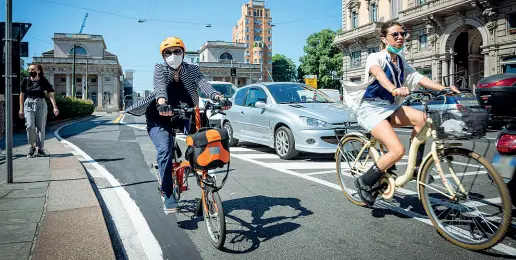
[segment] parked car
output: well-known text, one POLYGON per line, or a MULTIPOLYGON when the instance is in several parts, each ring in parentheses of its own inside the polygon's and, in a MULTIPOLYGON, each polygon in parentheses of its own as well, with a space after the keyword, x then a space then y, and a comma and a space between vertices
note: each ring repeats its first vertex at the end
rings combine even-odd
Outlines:
MULTIPOLYGON (((227 82, 215 81, 209 81, 209 82, 215 90, 221 93, 226 99, 232 100, 232 96, 237 91, 237 87, 231 83, 227 82)), ((217 127, 222 127, 222 114, 216 114, 212 116, 210 111, 207 111, 207 117, 209 121, 210 126, 217 127)), ((204 108, 204 103, 209 99, 203 92, 199 90, 199 106, 202 112, 204 108)))
POLYGON ((504 125, 507 117, 516 116, 516 107, 513 102, 516 100, 516 73, 502 73, 483 78, 479 81, 475 91, 480 105, 484 107, 490 108, 490 123, 498 128, 500 126, 504 125), (493 106, 496 102, 497 106, 493 106))
POLYGON ((493 158, 492 164, 497 171, 499 175, 503 178, 506 183, 511 195, 513 204, 516 208, 516 116, 511 120, 514 121, 505 126, 499 134, 496 141, 496 148, 497 152, 493 158))
POLYGON ((237 90, 233 97, 233 104, 224 117, 224 126, 230 136, 230 145, 235 146, 240 141, 244 141, 268 146, 274 148, 279 157, 283 159, 290 159, 296 157, 299 151, 314 153, 332 153, 336 151, 338 141, 345 133, 348 126, 357 121, 343 104, 334 101, 324 93, 302 83, 283 82, 264 82, 245 86, 237 90))
POLYGON ((320 91, 327 95, 331 98, 336 102, 343 102, 343 97, 340 93, 339 90, 335 89, 320 89, 320 91))
MULTIPOLYGON (((458 94, 451 96, 441 96, 430 102, 428 106, 430 110, 449 110, 453 114, 457 111, 457 118, 461 118, 460 112, 463 108, 472 107, 480 107, 476 97, 472 93, 467 90, 461 89, 462 94, 458 94)), ((412 107, 421 111, 424 111, 424 107, 421 102, 417 102, 411 101, 408 105, 412 107)))

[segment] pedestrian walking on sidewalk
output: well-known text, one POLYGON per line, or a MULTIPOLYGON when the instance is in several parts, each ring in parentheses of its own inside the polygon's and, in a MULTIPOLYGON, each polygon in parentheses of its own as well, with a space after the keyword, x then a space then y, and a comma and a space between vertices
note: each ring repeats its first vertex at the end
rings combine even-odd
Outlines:
POLYGON ((19 114, 20 118, 25 118, 25 122, 27 133, 28 142, 31 146, 27 155, 28 157, 43 156, 47 155, 44 149, 45 131, 48 111, 45 92, 47 92, 53 107, 54 116, 58 116, 59 112, 54 96, 54 90, 52 86, 44 76, 42 65, 31 64, 28 69, 30 76, 23 79, 21 84, 20 103, 20 107, 19 114), (36 145, 38 149, 36 153, 36 145))

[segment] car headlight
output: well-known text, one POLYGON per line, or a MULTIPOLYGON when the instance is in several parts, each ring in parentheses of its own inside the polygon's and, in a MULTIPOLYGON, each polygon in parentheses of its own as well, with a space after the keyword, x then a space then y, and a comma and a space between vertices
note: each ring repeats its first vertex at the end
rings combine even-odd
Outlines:
POLYGON ((324 121, 313 118, 303 116, 299 116, 303 123, 304 123, 309 126, 315 127, 326 128, 331 128, 332 126, 332 124, 330 124, 324 121))

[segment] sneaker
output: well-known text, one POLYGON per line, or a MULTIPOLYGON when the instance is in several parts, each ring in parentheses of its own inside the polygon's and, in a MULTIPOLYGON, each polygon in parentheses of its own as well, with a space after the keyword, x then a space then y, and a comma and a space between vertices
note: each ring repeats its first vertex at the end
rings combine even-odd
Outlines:
POLYGON ((36 151, 35 147, 31 147, 29 150, 28 155, 27 153, 27 157, 31 158, 34 157, 35 157, 35 153, 36 151))
POLYGON ((47 157, 47 153, 43 150, 45 149, 38 149, 37 156, 43 157, 47 157))
POLYGON ((175 213, 178 211, 178 203, 174 196, 172 194, 168 195, 165 194, 162 198, 164 209, 164 210, 166 214, 175 213))

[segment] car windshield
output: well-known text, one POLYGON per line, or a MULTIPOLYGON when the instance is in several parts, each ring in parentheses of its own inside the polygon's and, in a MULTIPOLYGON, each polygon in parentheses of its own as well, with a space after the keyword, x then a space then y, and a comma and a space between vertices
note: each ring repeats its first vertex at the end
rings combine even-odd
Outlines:
MULTIPOLYGON (((236 88, 234 88, 232 84, 227 84, 211 83, 211 85, 215 90, 219 92, 227 98, 231 98, 234 93, 236 92, 236 88)), ((208 98, 199 88, 199 95, 202 99, 203 98, 207 99, 208 98)))
POLYGON ((279 84, 275 85, 268 85, 267 88, 271 93, 276 102, 280 104, 303 103, 334 103, 335 101, 328 96, 322 92, 315 89, 309 86, 298 84, 279 84))

